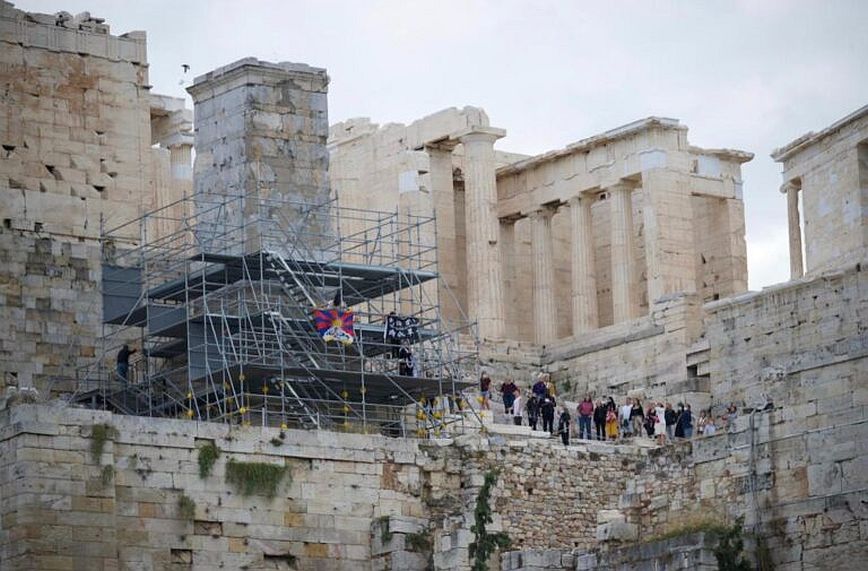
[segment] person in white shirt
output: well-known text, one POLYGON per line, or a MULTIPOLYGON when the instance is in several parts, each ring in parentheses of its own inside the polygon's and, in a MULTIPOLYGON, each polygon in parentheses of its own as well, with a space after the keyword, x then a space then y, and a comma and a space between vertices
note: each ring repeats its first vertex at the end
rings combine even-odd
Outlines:
POLYGON ((654 428, 654 434, 657 440, 658 445, 663 446, 666 440, 665 408, 662 402, 658 402, 655 411, 656 418, 654 428))
POLYGON ((515 398, 513 402, 512 409, 514 424, 518 426, 522 426, 522 407, 523 401, 521 393, 518 389, 514 392, 515 398))
POLYGON ((624 437, 628 437, 632 435, 632 425, 630 420, 632 409, 632 399, 627 397, 626 403, 619 408, 619 421, 621 428, 620 434, 624 437))

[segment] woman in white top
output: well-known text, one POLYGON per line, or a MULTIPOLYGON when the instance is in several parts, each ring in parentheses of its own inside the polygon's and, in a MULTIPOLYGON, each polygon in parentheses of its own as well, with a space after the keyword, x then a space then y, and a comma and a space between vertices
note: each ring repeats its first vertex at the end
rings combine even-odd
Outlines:
POLYGON ((515 399, 513 403, 513 407, 512 411, 514 423, 515 425, 520 426, 522 425, 522 414, 523 416, 522 407, 522 396, 520 391, 516 389, 515 395, 515 399))
POLYGON ((664 445, 666 436, 665 413, 665 409, 662 402, 658 402, 655 409, 655 413, 656 419, 654 427, 654 434, 657 440, 658 445, 664 445))

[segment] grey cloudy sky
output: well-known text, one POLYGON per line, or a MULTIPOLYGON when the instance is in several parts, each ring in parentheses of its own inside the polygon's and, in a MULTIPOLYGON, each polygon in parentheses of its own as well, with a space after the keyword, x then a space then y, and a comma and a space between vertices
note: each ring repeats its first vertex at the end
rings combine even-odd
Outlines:
POLYGON ((142 29, 147 31, 151 82, 156 92, 183 95, 181 63, 192 65, 191 77, 248 55, 274 61, 294 61, 329 68, 331 122, 367 115, 377 122, 407 122, 445 107, 471 105, 485 107, 493 124, 509 131, 497 148, 530 154, 541 153, 651 114, 678 118, 690 128, 689 139, 695 146, 740 148, 757 154, 744 168, 750 286, 752 290, 788 279, 785 197, 779 194, 780 166, 769 158, 770 151, 811 130, 819 130, 868 102, 868 0, 617 1, 469 0, 316 1, 18 0, 17 7, 39 12, 85 11, 106 19, 115 34, 142 29))

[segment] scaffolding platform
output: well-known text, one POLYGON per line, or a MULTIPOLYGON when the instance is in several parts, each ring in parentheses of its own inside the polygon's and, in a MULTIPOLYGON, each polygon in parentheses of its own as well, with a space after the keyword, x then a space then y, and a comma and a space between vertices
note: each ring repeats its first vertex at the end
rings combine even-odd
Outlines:
POLYGON ((192 418, 204 421, 374 431, 395 435, 430 433, 460 418, 464 393, 477 379, 477 352, 459 343, 459 336, 473 337, 470 323, 446 332, 440 318, 439 299, 442 289, 436 266, 436 231, 432 218, 338 207, 336 200, 317 205, 286 199, 198 194, 103 234, 103 333, 100 358, 79 373, 78 403, 126 414, 192 418), (351 343, 326 342, 314 326, 314 309, 337 309, 343 317, 352 312, 351 343), (124 379, 115 371, 114 358, 124 342, 136 349, 124 379), (407 328, 386 331, 389 314, 400 318, 407 328))

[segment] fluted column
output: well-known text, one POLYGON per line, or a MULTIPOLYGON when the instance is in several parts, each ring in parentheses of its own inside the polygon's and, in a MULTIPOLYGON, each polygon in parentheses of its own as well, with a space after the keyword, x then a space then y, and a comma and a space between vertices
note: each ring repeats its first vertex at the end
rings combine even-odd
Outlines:
POLYGON ((192 144, 192 136, 190 140, 182 143, 173 144, 169 146, 171 173, 173 179, 180 181, 189 181, 192 189, 193 172, 192 144))
POLYGON ((790 257, 791 279, 797 279, 802 277, 804 273, 802 250, 802 243, 801 226, 799 208, 799 187, 791 183, 786 186, 788 214, 789 251, 790 257))
POLYGON ((553 212, 550 208, 542 208, 533 212, 530 216, 532 227, 533 288, 532 292, 534 312, 534 323, 535 339, 537 343, 547 343, 557 338, 557 328, 554 289, 553 245, 551 224, 553 212))
POLYGON ((499 223, 497 212, 496 166, 493 147, 494 142, 505 135, 504 130, 482 127, 457 135, 464 148, 465 206, 468 314, 478 322, 480 336, 484 338, 503 337, 505 328, 502 259, 499 240, 499 223))
POLYGON ((438 266, 441 278, 438 288, 438 295, 442 319, 449 324, 457 324, 462 316, 457 300, 459 287, 458 276, 458 261, 456 243, 455 197, 454 198, 452 149, 441 145, 427 145, 425 149, 429 159, 430 189, 437 226, 437 250, 438 266))
POLYGON ((632 217, 631 190, 629 186, 622 184, 617 184, 607 189, 610 201, 611 255, 612 272, 611 283, 614 323, 623 322, 636 316, 635 291, 635 255, 632 237, 633 224, 632 217))
POLYGON ((593 234, 592 229, 591 207, 592 199, 588 197, 573 196, 569 201, 571 221, 571 278, 572 284, 571 296, 572 304, 572 334, 577 335, 598 328, 598 312, 593 234))

